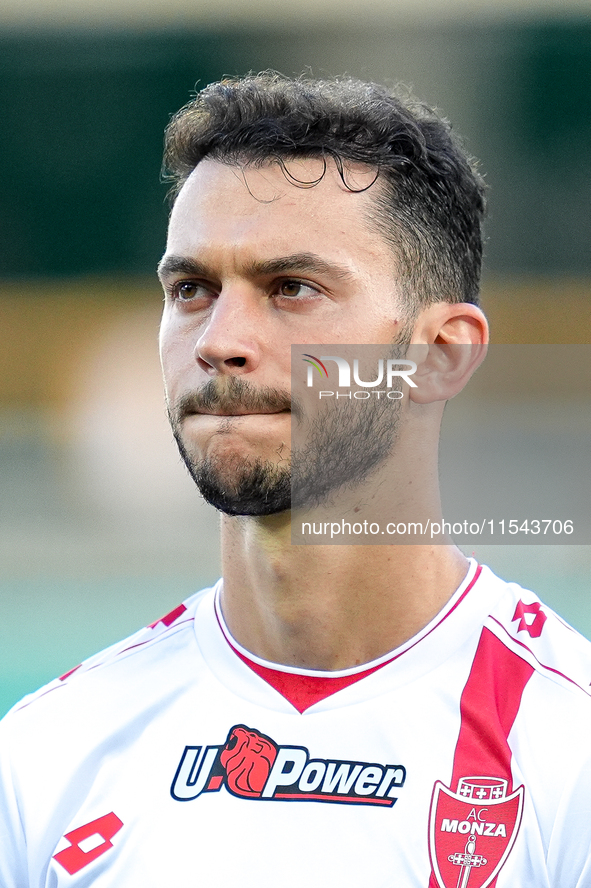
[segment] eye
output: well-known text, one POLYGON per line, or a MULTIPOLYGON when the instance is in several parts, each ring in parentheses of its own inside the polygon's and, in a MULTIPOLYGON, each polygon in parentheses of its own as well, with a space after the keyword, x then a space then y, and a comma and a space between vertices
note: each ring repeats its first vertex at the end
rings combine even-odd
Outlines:
POLYGON ((211 295, 209 290, 201 283, 193 281, 179 281, 172 286, 171 291, 172 298, 181 302, 190 302, 202 296, 206 296, 211 295))
POLYGON ((278 287, 278 294, 283 297, 292 299, 299 298, 307 298, 314 297, 319 295, 318 290, 310 285, 298 280, 289 279, 280 283, 278 287))

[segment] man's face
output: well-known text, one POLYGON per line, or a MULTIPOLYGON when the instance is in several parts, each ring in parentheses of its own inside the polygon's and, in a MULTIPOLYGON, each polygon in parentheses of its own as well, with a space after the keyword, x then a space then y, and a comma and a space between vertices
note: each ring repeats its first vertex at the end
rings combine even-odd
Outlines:
MULTIPOLYGON (((166 294, 160 341, 167 402, 172 427, 184 460, 206 499, 230 514, 269 515, 290 507, 290 345, 300 343, 390 343, 402 340, 407 324, 392 251, 370 224, 376 185, 362 193, 346 189, 333 162, 328 161, 325 176, 323 160, 311 159, 287 163, 289 175, 302 182, 320 181, 311 188, 291 184, 277 162, 258 168, 229 166, 206 159, 194 170, 178 196, 171 215, 166 252, 159 269, 166 294)), ((329 427, 306 451, 306 466, 293 466, 306 487, 314 489, 314 457, 339 430, 329 427)), ((373 182, 376 172, 359 166, 347 174, 348 185, 361 189, 373 182)), ((352 454, 365 446, 357 436, 348 444, 352 454)), ((374 464, 387 455, 387 450, 373 455, 374 464)), ((359 466, 351 475, 359 478, 359 466)))

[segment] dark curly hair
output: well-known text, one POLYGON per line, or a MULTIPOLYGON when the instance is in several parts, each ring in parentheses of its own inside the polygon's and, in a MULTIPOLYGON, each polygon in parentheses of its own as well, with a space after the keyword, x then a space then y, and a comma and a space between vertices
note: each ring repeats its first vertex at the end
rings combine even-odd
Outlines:
POLYGON ((173 182, 170 194, 173 202, 191 172, 204 157, 230 164, 260 164, 277 160, 286 172, 285 161, 297 157, 333 158, 347 188, 347 162, 367 164, 376 170, 375 209, 370 222, 393 245, 405 289, 414 310, 437 301, 478 303, 486 188, 473 160, 469 157, 447 122, 426 106, 380 85, 347 78, 331 80, 292 79, 269 72, 210 84, 172 118, 165 135, 164 177, 173 182))

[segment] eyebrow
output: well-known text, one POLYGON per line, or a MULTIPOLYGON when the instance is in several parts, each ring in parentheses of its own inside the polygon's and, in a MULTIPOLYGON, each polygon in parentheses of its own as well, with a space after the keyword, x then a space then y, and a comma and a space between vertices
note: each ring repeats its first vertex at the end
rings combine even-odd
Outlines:
MULTIPOLYGON (((342 279, 348 279, 352 277, 351 271, 344 266, 329 262, 312 253, 298 253, 267 260, 254 260, 248 263, 245 268, 246 274, 251 277, 274 275, 272 274, 307 272, 315 274, 323 274, 342 279)), ((197 277, 211 278, 215 276, 205 263, 193 258, 174 255, 164 255, 158 266, 158 275, 161 279, 178 274, 185 274, 197 277)))

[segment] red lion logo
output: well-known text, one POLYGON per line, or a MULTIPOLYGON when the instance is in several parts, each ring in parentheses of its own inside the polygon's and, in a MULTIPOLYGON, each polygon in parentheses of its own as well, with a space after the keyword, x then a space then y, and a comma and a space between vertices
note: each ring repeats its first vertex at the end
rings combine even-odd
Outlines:
POLYGON ((271 740, 258 732, 239 725, 232 728, 228 736, 225 746, 220 755, 220 761, 226 772, 226 780, 228 788, 236 795, 253 798, 259 798, 267 780, 272 766, 277 755, 277 747, 271 740))

